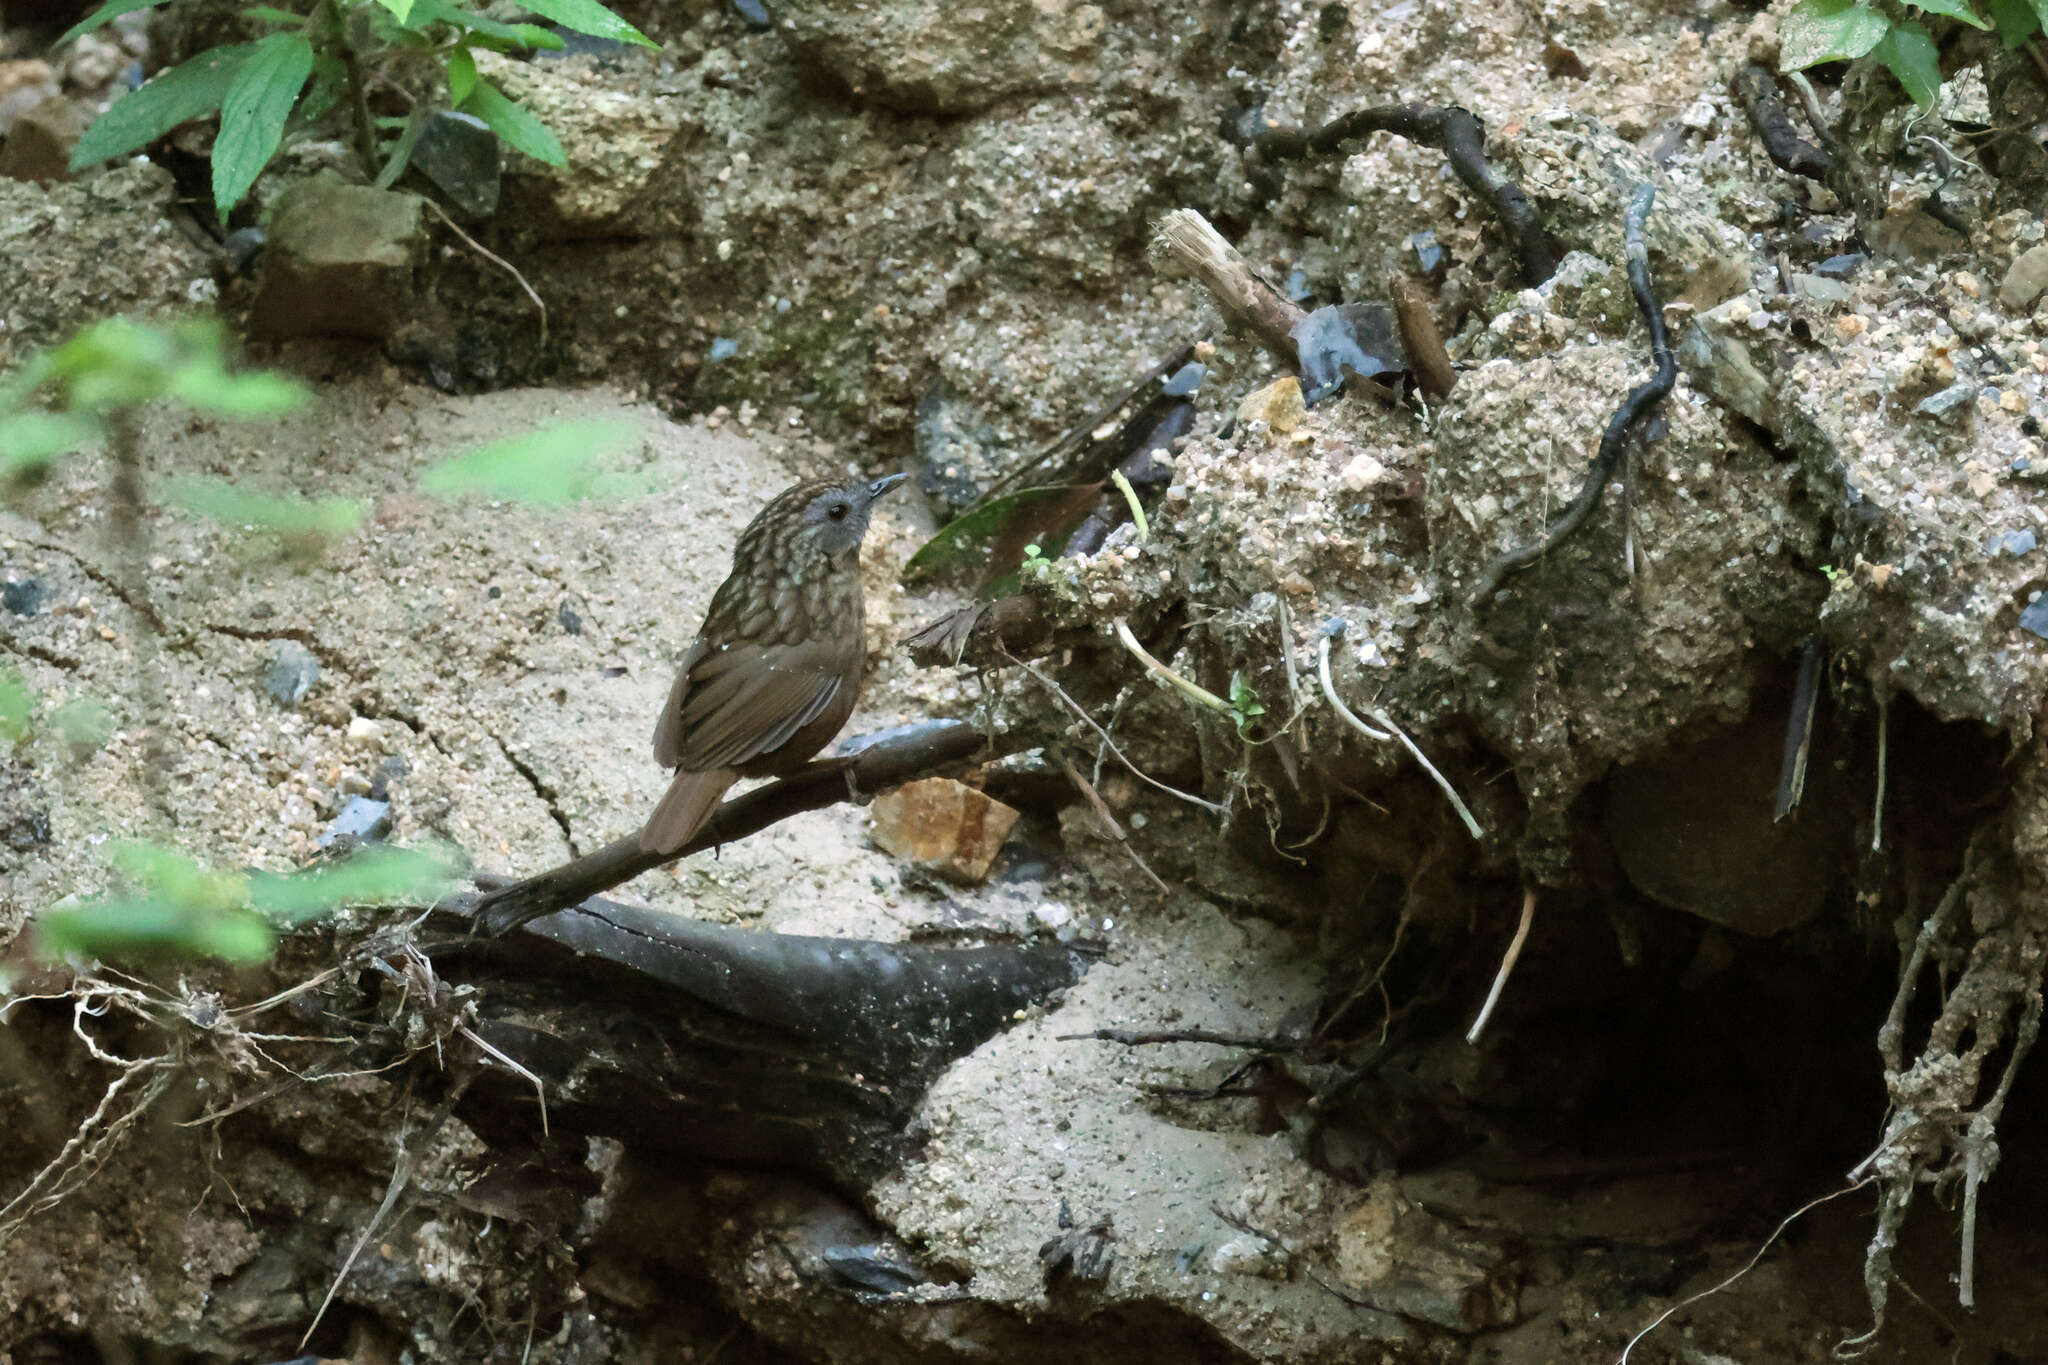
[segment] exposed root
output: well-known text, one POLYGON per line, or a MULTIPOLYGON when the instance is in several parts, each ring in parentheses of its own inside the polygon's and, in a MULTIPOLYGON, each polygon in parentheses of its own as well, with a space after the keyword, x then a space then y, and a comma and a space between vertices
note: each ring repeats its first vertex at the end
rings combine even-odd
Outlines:
POLYGON ((1756 1267, 1771 1247, 1797 1221, 1813 1209, 1858 1190, 1869 1184, 1874 1177, 1865 1177, 1812 1200, 1787 1215, 1740 1268, 1723 1280, 1672 1305, 1632 1336, 1617 1359, 1616 1365, 1626 1365, 1633 1348, 1675 1314, 1732 1286, 1756 1267))
POLYGON ((1654 201, 1654 186, 1645 183, 1632 196, 1623 222, 1627 271, 1634 296, 1649 333, 1651 352, 1657 370, 1652 378, 1630 391, 1613 415, 1578 494, 1560 518, 1536 541, 1501 554, 1486 568, 1472 594, 1475 607, 1486 603, 1511 575, 1532 566, 1577 530, 1597 507, 1621 463, 1636 429, 1674 388, 1678 367, 1669 342, 1662 304, 1653 291, 1643 227, 1654 201))
POLYGON ((1518 960, 1532 925, 1537 902, 1535 889, 1526 889, 1518 926, 1482 1007, 1465 1037, 1467 1045, 1476 1045, 1491 1015, 1518 960))
POLYGON ((1457 177, 1486 203, 1512 237, 1525 286, 1534 287, 1547 281, 1556 271, 1559 256, 1534 205, 1516 183, 1496 173, 1484 156, 1484 127, 1471 112, 1457 107, 1406 104, 1369 107, 1343 115, 1313 131, 1274 127, 1261 132, 1253 142, 1260 154, 1275 159, 1296 159, 1335 152, 1347 143, 1385 130, 1441 150, 1457 177))
POLYGON ((1444 793, 1474 840, 1484 840, 1483 830, 1470 810, 1449 781, 1383 708, 1375 708, 1369 713, 1382 729, 1377 729, 1360 719, 1342 700, 1334 687, 1329 664, 1331 633, 1325 633, 1319 644, 1319 677, 1325 697, 1342 719, 1367 737, 1378 742, 1397 741, 1403 746, 1444 793))

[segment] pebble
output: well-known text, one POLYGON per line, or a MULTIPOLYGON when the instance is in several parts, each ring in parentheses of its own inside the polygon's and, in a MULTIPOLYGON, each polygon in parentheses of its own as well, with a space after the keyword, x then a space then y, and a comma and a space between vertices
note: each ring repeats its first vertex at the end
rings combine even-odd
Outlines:
POLYGON ((2008 307, 2015 309, 2029 309, 2048 288, 2048 243, 2032 247, 2018 256, 2009 268, 1999 290, 1999 300, 2008 307))
POLYGON ((280 704, 289 707, 297 707, 321 676, 320 663, 305 646, 296 641, 287 640, 280 643, 275 659, 265 679, 265 690, 280 704))

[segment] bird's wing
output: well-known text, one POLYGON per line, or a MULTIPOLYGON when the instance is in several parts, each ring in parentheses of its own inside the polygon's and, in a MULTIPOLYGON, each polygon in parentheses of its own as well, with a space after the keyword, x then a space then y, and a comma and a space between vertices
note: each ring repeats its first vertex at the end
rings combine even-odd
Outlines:
POLYGON ((681 671, 657 735, 657 758, 690 771, 740 766, 785 744, 798 730, 824 713, 840 690, 845 669, 844 651, 831 645, 811 642, 794 645, 732 644, 719 649, 694 649, 681 671))
POLYGON ((692 645, 679 666, 671 690, 659 716, 654 742, 654 752, 658 764, 665 769, 675 769, 681 762, 681 735, 679 731, 680 712, 690 685, 692 670, 708 651, 705 641, 700 637, 692 645))

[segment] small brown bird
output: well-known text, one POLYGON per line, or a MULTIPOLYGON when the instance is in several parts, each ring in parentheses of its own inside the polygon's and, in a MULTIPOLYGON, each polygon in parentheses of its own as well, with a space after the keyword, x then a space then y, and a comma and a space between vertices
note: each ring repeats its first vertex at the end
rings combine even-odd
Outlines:
POLYGON ((898 473, 875 481, 808 481, 787 489, 767 505, 742 533, 735 548, 731 572, 715 593, 702 628, 680 667, 655 733, 655 757, 676 776, 640 835, 642 848, 666 855, 683 847, 708 820, 726 790, 741 777, 781 775, 807 763, 837 734, 855 706, 865 665, 864 606, 857 555, 868 526, 872 504, 908 476, 898 473))

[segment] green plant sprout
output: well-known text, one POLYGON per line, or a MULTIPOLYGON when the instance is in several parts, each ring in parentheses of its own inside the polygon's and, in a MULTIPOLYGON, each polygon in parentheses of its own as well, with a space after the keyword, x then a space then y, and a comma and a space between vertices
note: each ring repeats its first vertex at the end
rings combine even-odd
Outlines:
POLYGON ((414 903, 438 897, 453 885, 451 867, 430 852, 383 847, 365 849, 339 861, 298 873, 229 873, 209 869, 171 849, 141 841, 125 841, 112 847, 108 859, 131 889, 75 905, 52 908, 35 919, 36 944, 45 957, 122 960, 154 956, 221 959, 233 963, 264 962, 274 953, 278 932, 310 924, 348 905, 414 903))
POLYGON ((304 388, 284 376, 262 371, 232 373, 227 369, 221 328, 213 320, 191 320, 166 328, 117 317, 89 325, 60 347, 38 354, 0 384, 0 484, 38 477, 59 455, 111 434, 118 441, 141 407, 156 400, 170 400, 195 411, 233 419, 270 417, 299 406, 307 398, 304 388), (36 405, 37 397, 54 397, 54 405, 36 405))
MULTIPOLYGON (((278 152, 294 122, 304 131, 343 105, 366 176, 386 188, 403 174, 419 131, 433 109, 423 101, 406 120, 376 119, 368 98, 369 77, 405 60, 434 63, 446 84, 448 108, 479 118, 514 150, 554 167, 566 164, 564 149, 544 123, 478 74, 476 51, 511 53, 564 47, 558 35, 536 24, 501 22, 441 0, 314 0, 304 13, 272 5, 253 5, 243 16, 278 30, 255 41, 212 48, 164 72, 115 103, 88 128, 70 159, 73 172, 140 150, 185 122, 218 113, 220 126, 211 155, 211 186, 216 212, 224 221, 278 152)), ((525 0, 524 9, 576 32, 648 47, 659 46, 596 0, 525 0)), ((108 0, 58 39, 60 45, 129 13, 151 8, 158 0, 108 0)))
POLYGON ((1990 19, 1980 16, 1968 0, 1799 0, 1780 26, 1780 71, 1790 72, 1833 61, 1875 60, 1893 74, 1910 98, 1923 110, 1932 108, 1943 85, 1936 40, 1923 23, 1908 16, 1914 12, 1953 19, 1979 30, 1996 30, 2008 51, 2040 32, 2048 18, 2048 0, 1987 0, 1990 19))

